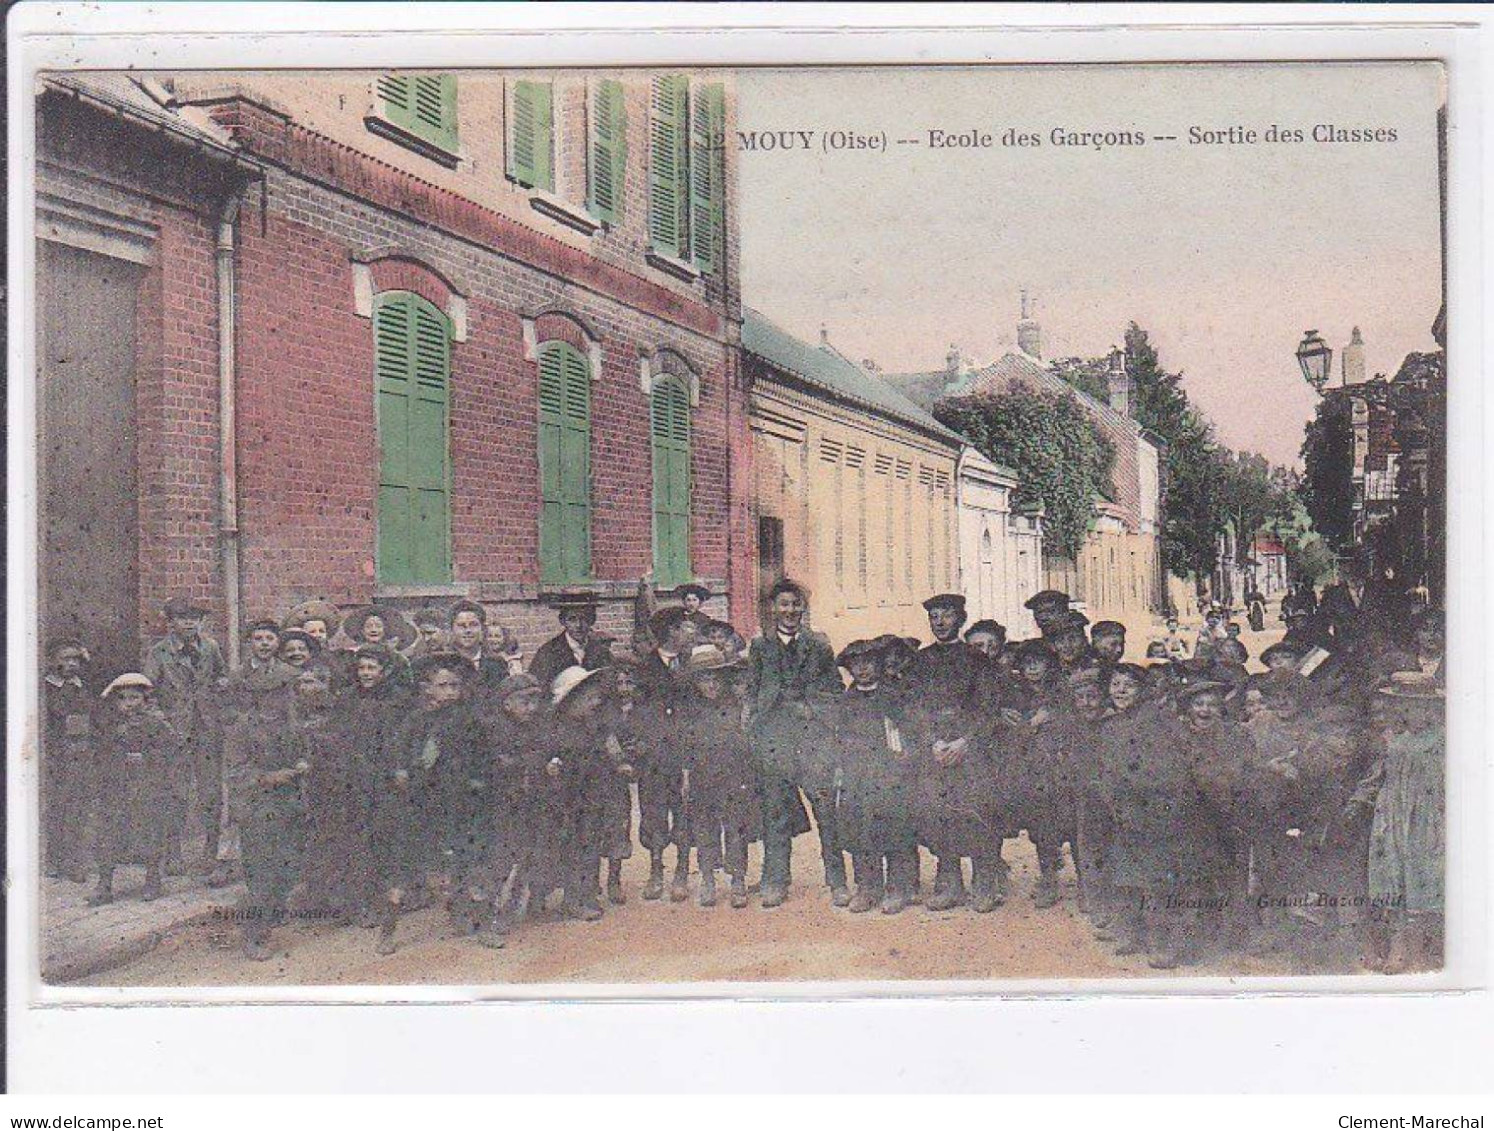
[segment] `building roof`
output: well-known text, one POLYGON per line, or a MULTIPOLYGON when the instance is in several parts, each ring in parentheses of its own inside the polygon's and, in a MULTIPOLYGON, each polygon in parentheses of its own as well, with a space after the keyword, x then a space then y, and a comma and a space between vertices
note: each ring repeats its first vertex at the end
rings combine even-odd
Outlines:
POLYGON ((914 427, 951 443, 964 445, 963 438, 936 420, 931 413, 882 380, 829 348, 813 346, 789 334, 755 310, 744 309, 741 347, 775 369, 789 374, 838 400, 914 427))
POLYGON ((192 120, 166 105, 146 87, 146 81, 123 73, 44 73, 39 78, 40 87, 82 101, 166 135, 216 157, 227 158, 242 164, 256 164, 232 145, 228 132, 207 120, 192 120))
POLYGON ((1114 426, 1137 432, 1144 431, 1138 422, 1065 380, 1039 361, 1022 352, 1008 352, 1000 358, 984 366, 962 372, 957 380, 951 382, 949 369, 898 374, 885 374, 883 379, 910 399, 926 408, 943 398, 978 394, 982 392, 998 392, 1019 381, 1039 391, 1073 395, 1084 407, 1100 419, 1114 426))

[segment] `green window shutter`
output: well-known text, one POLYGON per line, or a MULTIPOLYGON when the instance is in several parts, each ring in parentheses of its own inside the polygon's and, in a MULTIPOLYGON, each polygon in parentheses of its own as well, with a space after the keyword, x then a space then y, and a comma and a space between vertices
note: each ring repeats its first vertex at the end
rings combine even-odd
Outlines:
POLYGON ((513 86, 511 105, 512 116, 508 152, 508 175, 522 186, 552 191, 554 187, 552 152, 553 141, 552 88, 549 82, 516 81, 513 86))
POLYGON ((391 123, 449 152, 455 153, 458 148, 457 113, 457 80, 453 74, 411 76, 383 75, 376 82, 376 92, 383 104, 383 115, 391 123))
POLYGON ((691 108, 692 130, 690 177, 691 209, 691 253, 696 266, 708 274, 718 272, 722 257, 724 182, 724 158, 725 98, 723 84, 708 84, 699 88, 691 108))
POLYGON ((687 213, 689 198, 688 162, 688 79, 683 76, 661 76, 654 79, 651 96, 649 169, 650 173, 649 224, 651 243, 657 252, 682 259, 688 253, 687 230, 687 213))
POLYGON ((586 356, 567 343, 555 342, 544 344, 539 351, 539 456, 541 487, 540 549, 541 579, 547 583, 587 580, 591 574, 590 514, 590 365, 586 356))
POLYGON ((668 379, 657 385, 651 397, 655 576, 660 585, 673 586, 689 581, 692 576, 690 556, 690 410, 688 390, 680 380, 668 379))
POLYGON ((448 412, 450 364, 448 319, 425 299, 408 292, 388 292, 377 297, 374 315, 377 407, 380 462, 377 565, 379 581, 390 584, 444 582, 450 579, 448 412))
POLYGON ((610 224, 617 224, 622 218, 626 167, 626 114, 622 84, 615 80, 600 80, 595 84, 591 118, 591 136, 588 166, 588 192, 589 210, 597 219, 610 224))

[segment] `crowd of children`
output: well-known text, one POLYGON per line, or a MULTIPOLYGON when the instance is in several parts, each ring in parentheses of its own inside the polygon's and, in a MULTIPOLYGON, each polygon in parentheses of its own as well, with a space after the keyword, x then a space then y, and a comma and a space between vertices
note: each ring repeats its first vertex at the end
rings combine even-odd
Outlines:
POLYGON ((626 900, 621 867, 637 842, 650 856, 644 900, 691 898, 692 853, 700 905, 749 906, 749 844, 763 842, 758 902, 769 909, 789 899, 793 839, 814 829, 831 902, 851 913, 996 909, 1012 895, 1004 842, 1025 833, 1037 850, 1036 906, 1057 905, 1066 852, 1096 938, 1161 970, 1234 951, 1309 953, 1320 940, 1351 932, 1373 969, 1427 969, 1441 963, 1444 701, 1442 620, 1437 612, 1360 608, 1351 594, 1306 611, 1300 591, 1287 602, 1287 638, 1262 654, 1265 672, 1249 672, 1245 647, 1221 614, 1189 645, 1172 622, 1143 665, 1127 662, 1124 626, 1088 622, 1063 593, 1043 591, 1029 601, 1040 636, 1011 644, 995 621, 966 622, 964 597, 943 593, 925 601, 932 643, 894 634, 851 642, 837 654, 807 623, 807 593, 785 580, 769 594, 765 630, 750 642, 702 611, 705 590, 687 585, 678 604, 651 611, 628 648, 600 635, 590 597, 557 600, 561 631, 524 663, 517 639, 471 600, 406 617, 380 606, 345 614, 318 600, 246 628, 244 663, 232 672, 202 628, 205 611, 179 599, 166 605, 168 632, 148 649, 142 668, 93 687, 83 641, 54 641, 44 680, 44 848, 47 871, 79 883, 96 876, 90 903, 112 902, 121 865, 145 865, 144 900, 160 896, 164 876, 180 872, 192 814, 203 824, 207 883, 245 882, 240 912, 245 955, 263 960, 292 904, 340 923, 375 928, 379 953, 394 951, 401 913, 441 897, 456 929, 491 947, 548 907, 583 922, 626 900), (238 829, 238 862, 220 860, 219 830, 238 829), (920 849, 933 858, 932 886, 924 891, 920 849))

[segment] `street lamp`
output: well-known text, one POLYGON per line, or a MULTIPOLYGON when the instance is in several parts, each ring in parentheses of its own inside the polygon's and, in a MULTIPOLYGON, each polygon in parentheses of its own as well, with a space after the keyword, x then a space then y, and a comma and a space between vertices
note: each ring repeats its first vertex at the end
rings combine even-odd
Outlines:
POLYGON ((1306 380, 1320 395, 1329 377, 1333 352, 1315 328, 1305 331, 1303 340, 1296 349, 1296 356, 1306 380))

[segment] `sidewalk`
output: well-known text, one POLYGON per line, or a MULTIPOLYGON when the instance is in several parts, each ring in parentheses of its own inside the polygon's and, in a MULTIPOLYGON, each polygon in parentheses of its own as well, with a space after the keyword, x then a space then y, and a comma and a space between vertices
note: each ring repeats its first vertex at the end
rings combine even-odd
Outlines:
POLYGON ((143 867, 123 867, 116 872, 114 903, 90 908, 85 901, 94 888, 93 879, 81 885, 62 879, 43 878, 41 894, 41 973, 43 981, 54 984, 74 982, 130 962, 153 950, 170 932, 208 919, 236 905, 244 890, 241 883, 218 889, 207 889, 200 875, 166 877, 164 894, 157 901, 145 902, 138 897, 144 881, 143 867))

